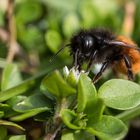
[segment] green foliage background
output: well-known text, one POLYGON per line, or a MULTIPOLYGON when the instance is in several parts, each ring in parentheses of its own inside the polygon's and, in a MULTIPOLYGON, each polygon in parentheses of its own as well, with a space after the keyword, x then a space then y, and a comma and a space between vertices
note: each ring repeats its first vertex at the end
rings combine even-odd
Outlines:
MULTIPOLYGON (((15 0, 14 15, 17 36, 17 41, 22 49, 21 50, 24 55, 16 55, 13 63, 7 64, 6 60, 8 53, 7 43, 0 39, 0 64, 1 72, 0 76, 1 80, 0 105, 0 133, 0 140, 25 140, 25 132, 23 132, 24 128, 28 131, 26 134, 27 139, 39 140, 43 139, 45 129, 44 124, 53 113, 55 104, 54 98, 58 98, 59 101, 64 96, 69 96, 76 93, 75 88, 76 83, 75 79, 72 79, 73 75, 65 81, 67 76, 65 74, 62 78, 58 71, 49 76, 49 82, 44 79, 41 84, 42 78, 47 74, 51 72, 55 69, 62 69, 62 67, 66 65, 70 68, 72 68, 72 59, 67 48, 60 54, 55 59, 51 64, 49 59, 63 46, 69 43, 71 36, 81 29, 87 29, 99 27, 107 28, 120 35, 121 34, 131 38, 140 46, 140 0, 132 0, 132 1, 135 6, 135 14, 132 18, 134 25, 128 35, 124 25, 125 13, 125 7, 126 3, 131 2, 131 0, 60 0, 15 0), (49 89, 53 93, 49 95, 49 89), (56 89, 59 84, 60 89, 56 89), (56 86, 53 81, 55 78, 56 86), (40 84, 42 89, 40 91, 40 84)), ((116 109, 130 109, 139 105, 139 95, 135 96, 131 102, 126 102, 125 106, 121 105, 113 98, 107 98, 115 93, 108 95, 108 89, 105 87, 101 92, 106 106, 116 109)), ((62 139, 73 137, 77 138, 83 134, 89 139, 95 139, 85 132, 81 133, 81 129, 80 131, 73 133, 70 131, 63 136, 62 139)), ((6 29, 5 10, 2 0, 0 0, 1 5, 0 8, 0 27, 6 29)), ((67 116, 71 114, 75 117, 76 113, 65 109, 62 114, 64 121, 68 127, 72 128, 67 116)), ((82 83, 85 79, 83 78, 78 88, 83 92, 83 96, 79 99, 90 103, 87 98, 90 95, 84 95, 84 93, 88 93, 89 91, 82 91, 81 88, 85 86, 82 83)), ((113 111, 109 108, 106 112, 112 115, 113 113, 124 121, 126 121, 129 117, 126 119, 124 114, 118 115, 121 111, 113 111)), ((96 86, 97 90, 103 82, 113 77, 114 76, 108 74, 104 76, 96 86)), ((83 104, 77 105, 79 110, 83 109, 83 104)), ((139 74, 136 78, 136 82, 140 83, 139 74)), ((118 94, 117 100, 125 99, 118 94)), ((137 115, 128 110, 127 114, 132 113, 132 117, 137 115)), ((135 86, 139 89, 136 85, 131 84, 133 89, 135 86)), ((133 112, 140 112, 137 108, 133 112)), ((103 116, 104 120, 107 120, 106 116, 103 116)), ((86 130, 89 132, 94 133, 89 129, 86 130)), ((129 93, 125 95, 124 97, 128 97, 129 93)), ((101 112, 103 107, 99 106, 101 112)), ((110 126, 112 130, 115 126, 110 126)), ((122 88, 124 91, 121 91, 120 94, 126 90, 122 88)), ((120 127, 124 127, 121 123, 120 127)), ((124 83, 123 86, 128 85, 124 83)), ((113 121, 117 123, 118 120, 113 121)), ((108 119, 113 120, 113 118, 108 119)))
MULTIPOLYGON (((37 66, 37 69, 46 67, 51 56, 55 54, 58 50, 60 48, 64 45, 68 43, 72 35, 78 30, 82 28, 86 28, 87 29, 97 27, 102 27, 110 29, 117 34, 127 34, 123 30, 123 25, 125 13, 124 6, 127 1, 115 0, 71 0, 73 1, 65 0, 17 0, 15 6, 15 15, 17 35, 17 39, 23 49, 24 49, 28 56, 31 56, 33 60, 32 63, 37 66)), ((139 8, 140 2, 137 0, 135 0, 136 6, 136 10, 134 20, 134 25, 133 32, 131 32, 131 37, 140 45, 140 38, 139 40, 140 32, 139 14, 140 12, 139 8)), ((55 61, 57 65, 60 62, 66 64, 71 64, 71 59, 69 56, 68 49, 60 55, 59 55, 55 61)), ((0 50, 0 55, 2 58, 6 58, 7 51, 5 48, 4 44, 1 44, 0 50)), ((1 8, 0 13, 0 26, 3 27, 5 26, 4 19, 4 12, 1 8)), ((20 65, 27 63, 18 59, 20 65)))

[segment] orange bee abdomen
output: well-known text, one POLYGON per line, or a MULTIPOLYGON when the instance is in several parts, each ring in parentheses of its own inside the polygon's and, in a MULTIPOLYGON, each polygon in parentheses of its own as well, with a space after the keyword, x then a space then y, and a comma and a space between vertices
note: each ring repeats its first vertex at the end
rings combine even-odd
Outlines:
MULTIPOLYGON (((129 56, 131 60, 132 70, 133 73, 135 74, 139 72, 140 72, 140 52, 138 50, 130 48, 124 48, 123 50, 123 54, 125 54, 129 56)), ((126 74, 127 72, 127 70, 124 60, 119 61, 115 66, 115 69, 119 72, 126 74)), ((129 45, 136 46, 137 46, 133 41, 127 38, 122 36, 118 36, 117 39, 119 41, 121 41, 129 45)))

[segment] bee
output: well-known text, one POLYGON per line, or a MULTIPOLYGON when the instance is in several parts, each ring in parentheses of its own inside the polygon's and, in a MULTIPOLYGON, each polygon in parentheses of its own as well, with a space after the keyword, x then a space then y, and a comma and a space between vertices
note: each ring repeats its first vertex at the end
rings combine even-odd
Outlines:
MULTIPOLYGON (((74 67, 78 68, 79 72, 80 71, 83 64, 83 63, 87 63, 87 66, 86 71, 89 72, 91 68, 94 64, 101 64, 101 67, 98 73, 94 76, 93 81, 93 83, 95 83, 99 80, 103 73, 107 68, 111 68, 116 71, 123 74, 127 75, 127 76, 129 80, 133 80, 136 73, 140 72, 140 48, 130 39, 123 36, 118 36, 113 33, 110 31, 105 29, 101 29, 97 28, 98 29, 82 30, 80 31, 71 38, 70 43, 70 44, 66 45, 70 48, 70 52, 73 57, 73 59, 74 67)), ((61 48, 58 53, 63 49, 66 47, 65 45, 65 47, 61 48)))

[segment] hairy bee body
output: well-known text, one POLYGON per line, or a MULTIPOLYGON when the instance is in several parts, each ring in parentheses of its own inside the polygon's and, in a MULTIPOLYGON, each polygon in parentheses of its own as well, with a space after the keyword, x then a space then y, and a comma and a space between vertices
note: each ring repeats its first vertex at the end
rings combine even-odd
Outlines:
POLYGON ((93 79, 94 84, 100 78, 102 74, 107 68, 111 67, 116 71, 125 74, 127 74, 128 78, 128 79, 132 80, 134 75, 140 71, 140 50, 137 46, 132 40, 127 38, 123 36, 118 36, 111 32, 107 30, 103 29, 92 29, 90 30, 82 30, 76 34, 72 37, 70 43, 70 47, 71 55, 73 56, 74 66, 80 70, 83 63, 87 63, 87 71, 89 71, 92 65, 93 65, 97 63, 103 64, 100 70, 97 74, 93 79))
MULTIPOLYGON (((136 74, 139 72, 140 72, 140 51, 135 49, 127 48, 123 48, 123 52, 121 53, 128 55, 130 57, 132 65, 132 69, 131 67, 133 73, 136 74)), ((123 60, 120 60, 115 66, 114 64, 115 69, 120 72, 124 74, 127 74, 127 69, 123 60)), ((129 45, 136 46, 137 46, 132 40, 123 36, 118 36, 117 39, 118 40, 123 42, 129 45)))

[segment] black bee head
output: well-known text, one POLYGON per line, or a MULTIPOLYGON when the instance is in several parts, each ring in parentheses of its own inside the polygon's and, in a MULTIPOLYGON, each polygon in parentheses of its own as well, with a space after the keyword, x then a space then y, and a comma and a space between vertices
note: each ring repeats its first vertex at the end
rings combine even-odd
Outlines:
POLYGON ((73 56, 75 63, 75 65, 80 65, 78 66, 82 65, 82 63, 86 60, 88 60, 94 51, 95 49, 95 45, 96 47, 95 43, 96 41, 94 37, 88 33, 84 32, 82 32, 74 36, 71 40, 71 53, 73 56))
POLYGON ((95 38, 89 34, 83 33, 81 34, 79 34, 73 37, 71 41, 72 52, 75 53, 77 51, 78 51, 80 56, 82 57, 87 56, 89 56, 92 50, 94 50, 95 42, 95 38))
POLYGON ((86 52, 90 50, 91 50, 92 46, 93 48, 94 42, 94 38, 88 35, 84 36, 81 36, 81 40, 80 45, 83 51, 86 52))

